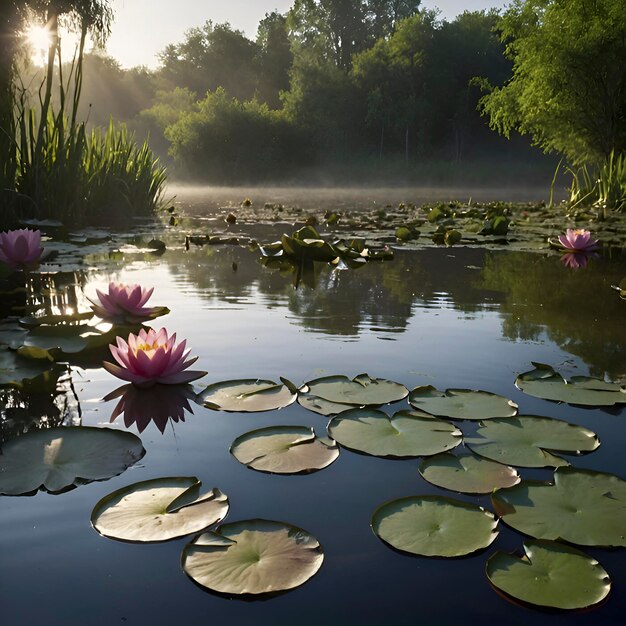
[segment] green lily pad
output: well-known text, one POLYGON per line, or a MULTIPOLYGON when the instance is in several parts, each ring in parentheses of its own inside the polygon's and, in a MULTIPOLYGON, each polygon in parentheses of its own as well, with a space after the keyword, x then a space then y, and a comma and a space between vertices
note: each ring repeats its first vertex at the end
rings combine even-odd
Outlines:
POLYGON ((76 354, 105 347, 115 341, 118 331, 112 328, 104 330, 90 324, 78 324, 74 325, 43 325, 32 328, 25 338, 23 343, 24 347, 38 349, 46 351, 57 359, 76 354))
POLYGON ((222 520, 229 510, 228 497, 215 488, 205 493, 201 493, 202 483, 195 477, 167 477, 138 482, 115 491, 101 499, 92 510, 91 523, 100 534, 113 539, 132 542, 157 542, 166 541, 204 530, 222 520))
POLYGON ((475 453, 495 461, 520 467, 558 467, 570 465, 567 461, 551 452, 561 452, 575 454, 594 451, 601 444, 595 433, 583 427, 552 418, 533 416, 518 416, 513 418, 491 420, 481 424, 474 437, 465 439, 465 444, 475 453))
POLYGON ((209 385, 199 396, 199 400, 208 408, 215 410, 233 412, 258 412, 274 410, 286 407, 296 400, 297 394, 294 387, 287 381, 277 383, 268 380, 254 379, 243 379, 220 382, 209 385))
POLYGON ((414 388, 409 395, 409 403, 415 408, 440 417, 445 417, 453 419, 478 420, 513 416, 517 414, 518 405, 505 397, 484 391, 461 389, 448 389, 444 391, 440 391, 429 385, 414 388))
POLYGON ((525 556, 521 558, 502 552, 497 552, 487 560, 486 571, 487 577, 496 588, 517 600, 537 606, 568 610, 590 607, 602 601, 610 592, 611 582, 607 573, 596 560, 572 547, 557 542, 528 540, 524 544, 525 556))
POLYGON ((521 481, 516 469, 472 455, 457 456, 449 453, 443 453, 424 460, 420 466, 419 471, 423 478, 430 483, 442 488, 463 493, 482 494, 489 493, 498 488, 505 488, 513 486, 521 481))
POLYGON ((221 525, 215 532, 204 533, 184 547, 182 558, 183 569, 196 583, 215 592, 231 595, 256 595, 285 591, 302 585, 318 571, 323 561, 323 551, 318 541, 305 530, 280 522, 256 519, 221 525))
POLYGON ((372 519, 372 529, 378 537, 396 549, 418 555, 436 557, 457 557, 467 555, 487 547, 494 541, 498 534, 496 528, 498 523, 493 514, 478 506, 461 501, 437 496, 412 496, 391 501, 378 508, 374 513, 372 519))
POLYGON ((264 472, 280 474, 287 474, 308 473, 323 469, 333 463, 339 457, 339 449, 335 442, 327 438, 318 438, 312 428, 297 426, 275 426, 251 431, 237 438, 233 443, 230 451, 239 462, 253 469, 264 472))
POLYGON ((626 482, 614 475, 567 467, 556 469, 553 483, 525 481, 509 489, 496 491, 491 497, 495 511, 506 524, 518 531, 539 539, 562 540, 585 546, 626 546, 626 482))
POLYGON ((462 442, 462 432, 452 424, 434 418, 426 413, 407 411, 397 412, 391 417, 379 410, 366 408, 346 411, 333 418, 328 425, 328 431, 331 437, 346 448, 374 456, 404 458, 431 455, 452 449, 462 442))
POLYGON ((298 394, 298 403, 306 409, 325 416, 333 416, 353 408, 361 408, 361 405, 352 405, 333 402, 308 393, 300 392, 298 394))
POLYGON ((326 400, 334 403, 361 406, 375 406, 393 402, 403 399, 408 395, 408 390, 402 384, 379 378, 372 378, 366 373, 357 376, 351 380, 346 376, 340 375, 324 377, 307 382, 300 391, 326 400))
POLYGON ((0 457, 0 495, 22 495, 34 492, 40 488, 52 493, 57 493, 94 480, 106 480, 121 473, 142 458, 145 452, 140 439, 132 433, 104 428, 86 427, 58 427, 33 431, 4 443, 0 457))
POLYGON ((621 386, 616 383, 608 383, 600 379, 580 376, 572 377, 568 382, 549 365, 533 362, 535 369, 521 374, 516 378, 515 385, 522 391, 537 398, 572 404, 590 406, 611 406, 618 404, 626 403, 626 386, 621 386))
POLYGON ((61 371, 66 369, 52 362, 48 359, 31 359, 21 355, 16 351, 4 348, 0 348, 0 387, 7 387, 24 388, 43 377, 56 379, 61 371))

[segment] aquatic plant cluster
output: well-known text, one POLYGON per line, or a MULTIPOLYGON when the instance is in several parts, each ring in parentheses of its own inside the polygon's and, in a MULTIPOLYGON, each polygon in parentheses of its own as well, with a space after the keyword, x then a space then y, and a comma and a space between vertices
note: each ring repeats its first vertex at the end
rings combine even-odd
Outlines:
MULTIPOLYGON (((298 474, 323 471, 338 460, 342 449, 388 459, 424 458, 418 470, 427 483, 462 494, 491 494, 492 511, 451 497, 414 494, 379 504, 369 520, 376 537, 396 550, 425 557, 455 558, 485 550, 497 540, 501 523, 525 535, 523 559, 499 550, 487 559, 486 573, 489 582, 506 596, 531 605, 569 610, 596 606, 608 596, 611 586, 609 575, 596 560, 570 545, 626 548, 626 482, 617 476, 575 468, 561 455, 591 453, 601 445, 595 432, 569 422, 535 415, 520 415, 517 403, 487 391, 420 386, 411 390, 396 382, 363 374, 351 379, 342 375, 319 377, 298 387, 289 380, 242 379, 214 382, 195 394, 189 384, 207 373, 188 369, 197 360, 173 332, 141 327, 141 323, 169 312, 165 307, 147 307, 153 289, 111 282, 107 291, 97 290, 88 314, 57 316, 49 326, 60 326, 65 337, 56 352, 25 342, 14 352, 16 361, 44 351, 46 362, 25 375, 20 363, 9 385, 41 384, 52 360, 107 346, 116 363, 103 362, 105 370, 128 383, 106 397, 120 399, 110 420, 123 415, 127 426, 135 422, 140 433, 146 425, 146 405, 161 431, 168 419, 182 420, 191 400, 215 412, 254 412, 279 410, 297 401, 305 409, 330 418, 322 437, 311 427, 282 425, 253 430, 236 437, 229 450, 234 458, 250 469, 268 474, 298 474), (554 468, 553 480, 544 483, 521 479, 516 468, 554 468), (107 330, 68 324, 94 315, 112 325, 107 330), (389 415, 380 407, 408 399, 409 407, 389 415), (463 422, 479 424, 472 436, 463 432, 463 422), (470 454, 453 453, 463 442, 470 454)), ((226 596, 260 596, 286 591, 304 584, 321 569, 325 555, 319 541, 306 530, 281 521, 252 519, 223 524, 231 500, 215 486, 207 491, 196 477, 166 477, 130 484, 105 496, 93 508, 91 524, 105 538, 146 543, 197 535, 182 549, 182 570, 200 586, 226 596)), ((0 495, 23 495, 42 490, 58 494, 94 480, 105 480, 124 472, 146 454, 139 436, 106 428, 59 427, 31 432, 6 442, 0 462, 0 495)), ((524 393, 547 400, 594 407, 626 405, 626 388, 587 376, 566 380, 549 365, 534 363, 534 369, 519 375, 514 383, 524 393)), ((304 229, 274 245, 273 252, 294 258, 315 256, 327 263, 341 249, 347 258, 364 258, 361 243, 331 245, 304 229)), ((0 234, 0 259, 13 270, 31 271, 43 254, 40 232, 27 230, 0 234)), ((576 230, 559 237, 559 245, 569 252, 593 252, 598 246, 587 230, 576 230)), ((36 329, 46 324, 24 319, 36 329)))

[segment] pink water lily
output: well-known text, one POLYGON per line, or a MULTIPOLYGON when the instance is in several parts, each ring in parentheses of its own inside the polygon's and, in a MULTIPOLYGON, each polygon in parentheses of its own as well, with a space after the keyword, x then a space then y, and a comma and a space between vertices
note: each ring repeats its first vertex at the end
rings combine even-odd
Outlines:
POLYGON ((169 385, 187 383, 206 375, 206 371, 184 371, 196 361, 198 357, 188 358, 190 351, 185 349, 186 345, 185 339, 176 346, 176 332, 169 337, 165 327, 158 331, 141 329, 137 336, 131 333, 126 341, 120 337, 116 337, 117 346, 109 345, 110 351, 118 364, 103 361, 103 366, 108 372, 121 379, 132 383, 140 387, 149 387, 157 383, 169 385))
POLYGON ((110 282, 108 288, 108 294, 96 289, 97 299, 88 298, 92 305, 92 309, 96 315, 104 320, 119 323, 136 323, 156 316, 163 308, 158 307, 145 307, 155 288, 146 289, 137 284, 128 285, 121 283, 110 282))
POLYGON ((567 229, 565 234, 558 237, 559 244, 566 250, 578 252, 590 252, 596 250, 598 247, 598 240, 592 240, 590 231, 582 229, 567 229))
POLYGON ((12 270, 34 269, 38 264, 43 251, 41 245, 41 234, 39 230, 21 229, 4 232, 0 232, 0 260, 9 266, 12 270))

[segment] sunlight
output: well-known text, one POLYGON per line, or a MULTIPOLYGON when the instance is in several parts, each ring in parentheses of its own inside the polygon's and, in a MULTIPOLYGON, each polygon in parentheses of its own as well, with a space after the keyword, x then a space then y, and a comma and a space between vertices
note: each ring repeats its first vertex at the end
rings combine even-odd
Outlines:
MULTIPOLYGON (((31 62, 38 66, 44 66, 47 61, 47 56, 49 47, 52 42, 52 32, 47 26, 38 24, 31 24, 24 32, 24 36, 31 49, 31 62)), ((64 54, 63 56, 70 59, 78 45, 80 38, 79 34, 68 30, 61 25, 58 33, 64 54)))
POLYGON ((32 24, 25 32, 26 39, 32 49, 32 53, 31 58, 32 62, 38 65, 44 65, 47 51, 52 41, 52 32, 45 26, 32 24))

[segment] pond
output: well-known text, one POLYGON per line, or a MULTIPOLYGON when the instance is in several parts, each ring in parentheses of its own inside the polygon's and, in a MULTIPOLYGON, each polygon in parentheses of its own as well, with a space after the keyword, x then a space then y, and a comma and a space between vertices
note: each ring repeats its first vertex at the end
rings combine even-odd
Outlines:
MULTIPOLYGON (((32 497, 0 498, 0 610, 5 624, 81 625, 201 623, 244 624, 471 624, 503 622, 510 625, 623 624, 626 611, 626 560, 621 549, 581 548, 600 562, 613 581, 608 600, 589 612, 568 613, 517 606, 497 593, 485 576, 485 562, 496 550, 521 553, 524 536, 501 523, 493 545, 461 559, 416 557, 390 548, 371 531, 371 515, 382 503, 409 495, 442 495, 493 509, 489 497, 452 493, 426 482, 418 472, 421 459, 390 460, 341 449, 338 460, 316 473, 286 476, 257 472, 238 462, 228 451, 234 439, 251 430, 273 425, 308 425, 323 437, 329 419, 294 403, 280 410, 257 413, 228 413, 174 400, 176 422, 155 408, 110 420, 118 400, 102 401, 122 383, 93 361, 75 358, 57 403, 33 402, 27 416, 14 413, 4 396, 2 442, 23 436, 24 431, 60 424, 105 427, 138 434, 147 454, 120 475, 54 495, 40 491, 32 497), (181 552, 189 538, 147 545, 115 541, 99 535, 89 523, 93 507, 105 495, 134 482, 168 476, 197 476, 206 488, 217 487, 231 500, 226 522, 256 518, 283 521, 311 532, 324 548, 324 565, 307 583, 291 591, 257 601, 234 599, 210 593, 192 582, 181 569, 181 552)), ((565 266, 556 252, 490 249, 482 247, 395 246, 393 261, 367 263, 356 270, 336 271, 326 264, 315 271, 315 289, 302 285, 294 289, 291 275, 262 266, 259 253, 242 245, 185 245, 185 235, 224 226, 223 198, 178 197, 189 216, 168 230, 143 223, 134 231, 58 245, 59 256, 47 267, 60 272, 35 278, 30 297, 56 314, 69 307, 89 311, 88 299, 112 280, 155 288, 150 304, 167 306, 172 312, 148 325, 177 332, 199 358, 196 366, 209 374, 192 384, 197 393, 215 381, 287 378, 296 385, 335 373, 352 377, 364 373, 414 387, 479 389, 505 396, 519 405, 519 413, 562 419, 594 431, 602 443, 597 451, 566 458, 576 467, 623 475, 626 434, 624 405, 601 409, 550 402, 524 393, 514 386, 516 376, 533 368, 532 362, 549 364, 565 376, 584 375, 617 380, 625 377, 624 302, 612 287, 626 277, 626 257, 617 253, 596 257, 583 270, 565 266), (166 250, 156 254, 132 247, 138 235, 165 241, 166 250)), ((240 226, 239 231, 269 243, 294 227, 278 222, 240 226)), ((552 469, 519 469, 522 479, 550 480, 552 469)), ((456 421, 466 437, 476 432, 477 422, 456 421)), ((410 408, 406 399, 383 408, 389 413, 410 408)), ((14 312, 5 301, 2 312, 7 320, 14 312)), ((28 402, 28 395, 17 393, 12 402, 28 402)))

